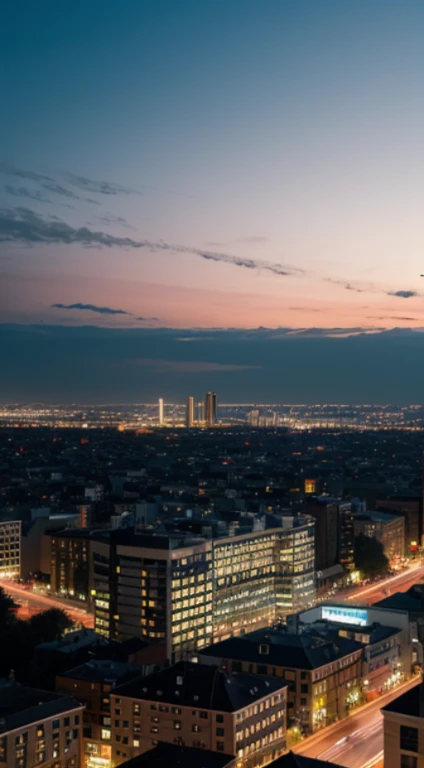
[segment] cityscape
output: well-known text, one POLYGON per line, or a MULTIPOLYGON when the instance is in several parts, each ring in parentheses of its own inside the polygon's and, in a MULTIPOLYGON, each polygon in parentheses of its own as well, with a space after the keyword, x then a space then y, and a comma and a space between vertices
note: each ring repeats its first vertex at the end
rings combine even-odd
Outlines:
POLYGON ((0 58, 2 110, 0 152, 0 768, 424 768, 424 0, 83 0, 16 0, 2 4, 0 58))

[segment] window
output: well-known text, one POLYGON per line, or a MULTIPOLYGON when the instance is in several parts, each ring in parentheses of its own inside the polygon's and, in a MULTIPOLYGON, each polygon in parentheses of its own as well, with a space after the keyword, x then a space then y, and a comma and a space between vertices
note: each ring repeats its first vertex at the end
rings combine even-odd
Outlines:
POLYGON ((138 715, 140 715, 140 704, 134 703, 133 706, 133 714, 138 715))
POLYGON ((140 745, 140 740, 138 738, 134 738, 133 741, 133 746, 135 747, 139 747, 140 745))
POLYGON ((59 729, 60 725, 60 721, 57 719, 55 720, 53 720, 52 727, 53 730, 59 729))
POLYGON ((70 717, 65 717, 64 720, 64 726, 66 727, 70 725, 70 717))
POLYGON ((216 728, 216 736, 220 736, 220 737, 224 736, 225 733, 224 728, 216 728))
POLYGON ((258 664, 257 667, 257 674, 262 675, 267 675, 267 667, 266 665, 258 664))
POLYGON ((208 712, 204 711, 200 711, 200 713, 199 714, 201 719, 207 719, 208 717, 208 712))
POLYGON ((36 755, 36 764, 42 763, 45 762, 45 752, 38 752, 36 755))
POLYGON ((224 718, 222 714, 217 714, 216 717, 216 722, 222 723, 224 722, 224 718))
POLYGON ((181 709, 177 707, 172 707, 172 712, 173 714, 180 715, 181 713, 181 709))
POLYGON ((103 729, 102 727, 101 732, 101 739, 104 740, 110 740, 111 736, 111 731, 108 729, 103 729))
POLYGON ((80 722, 80 718, 79 715, 76 715, 74 718, 74 725, 78 726, 80 722))
POLYGON ((301 672, 301 680, 307 680, 308 678, 308 673, 306 672, 301 672))
POLYGON ((308 693, 308 685, 306 684, 301 684, 301 693, 306 694, 308 693))
POLYGON ((224 742, 222 741, 217 741, 216 744, 216 748, 218 752, 224 752, 224 742))
POLYGON ((409 751, 414 752, 418 752, 418 729, 416 728, 400 725, 400 749, 409 751))
POLYGON ((306 706, 307 704, 307 699, 305 698, 301 698, 300 702, 301 706, 306 706))
POLYGON ((181 728, 181 721, 177 720, 174 720, 173 725, 174 730, 180 730, 181 728))
POLYGON ((194 724, 192 727, 192 732, 198 733, 199 731, 200 733, 200 726, 198 724, 194 724))
POLYGON ((417 768, 417 757, 410 755, 406 755, 401 753, 400 766, 400 768, 417 768))
POLYGON ((125 720, 123 722, 123 727, 125 728, 129 728, 129 721, 125 720))

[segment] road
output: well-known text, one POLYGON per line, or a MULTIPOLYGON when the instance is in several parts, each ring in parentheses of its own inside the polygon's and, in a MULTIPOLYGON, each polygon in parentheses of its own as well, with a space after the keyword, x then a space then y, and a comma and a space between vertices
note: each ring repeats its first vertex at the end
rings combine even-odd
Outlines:
POLYGON ((68 602, 42 595, 20 585, 8 581, 1 584, 9 595, 22 605, 18 612, 18 616, 23 619, 29 618, 32 615, 53 608, 59 608, 65 611, 74 622, 82 624, 88 628, 93 628, 94 624, 94 616, 88 613, 85 609, 75 607, 74 605, 70 606, 68 602))
POLYGON ((365 605, 375 603, 396 592, 406 592, 411 586, 424 580, 424 564, 418 563, 398 574, 376 582, 365 587, 360 587, 348 590, 341 590, 330 602, 347 601, 365 605))
POLYGON ((420 683, 421 677, 416 677, 399 686, 393 691, 382 696, 377 700, 367 704, 355 711, 344 720, 326 728, 311 736, 301 743, 293 747, 293 751, 312 758, 317 758, 351 768, 368 768, 381 762, 383 749, 383 718, 380 709, 406 691, 420 683))

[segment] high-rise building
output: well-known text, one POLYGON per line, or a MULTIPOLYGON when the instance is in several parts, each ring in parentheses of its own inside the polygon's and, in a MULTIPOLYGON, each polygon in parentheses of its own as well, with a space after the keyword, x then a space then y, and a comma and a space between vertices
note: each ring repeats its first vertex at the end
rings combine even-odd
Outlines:
POLYGON ((189 428, 193 427, 194 423, 194 397, 189 395, 187 404, 186 421, 186 426, 189 428))
POLYGON ((216 423, 217 409, 217 403, 216 394, 212 392, 208 392, 205 396, 205 402, 204 419, 207 425, 210 426, 214 425, 216 423))
POLYGON ((98 540, 92 549, 95 622, 96 631, 112 639, 123 640, 132 637, 163 643, 164 659, 175 661, 183 659, 214 641, 269 625, 287 614, 304 609, 315 599, 314 549, 315 520, 307 517, 284 518, 281 527, 221 538, 207 539, 189 534, 174 533, 167 535, 135 534, 131 531, 113 531, 105 544, 98 540))
POLYGON ((199 424, 203 423, 205 419, 205 406, 204 402, 200 401, 197 404, 197 420, 199 424))
POLYGON ((164 402, 163 398, 159 398, 158 405, 158 420, 159 426, 163 426, 164 422, 164 402))

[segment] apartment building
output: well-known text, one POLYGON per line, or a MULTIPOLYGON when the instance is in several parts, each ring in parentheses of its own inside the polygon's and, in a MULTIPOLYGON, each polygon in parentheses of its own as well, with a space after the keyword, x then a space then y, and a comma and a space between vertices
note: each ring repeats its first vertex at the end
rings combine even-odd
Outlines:
POLYGON ((256 753, 280 754, 285 749, 286 717, 286 685, 284 681, 266 677, 259 678, 248 674, 232 674, 214 666, 187 662, 180 662, 174 666, 119 687, 111 693, 111 716, 113 724, 112 757, 115 766, 150 749, 160 742, 200 748, 230 755, 236 755, 240 758, 256 753))
POLYGON ((30 688, 11 682, 3 682, 0 686, 0 764, 3 768, 72 768, 80 768, 80 746, 83 705, 70 696, 57 694, 30 688))
POLYGON ((93 660, 60 674, 56 678, 56 692, 73 696, 86 705, 83 714, 82 750, 81 768, 111 768, 111 725, 110 693, 115 687, 141 675, 141 667, 134 665, 120 662, 105 660, 93 660))
POLYGON ((202 663, 217 664, 232 673, 246 673, 260 676, 265 675, 285 680, 288 686, 287 713, 289 726, 299 723, 303 732, 309 734, 346 716, 350 709, 361 702, 361 667, 362 647, 360 643, 346 638, 323 638, 317 633, 298 635, 277 629, 262 629, 251 633, 219 642, 200 652, 199 658, 202 663))

